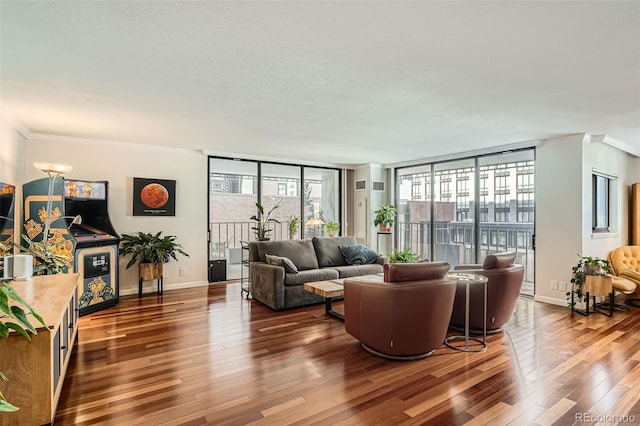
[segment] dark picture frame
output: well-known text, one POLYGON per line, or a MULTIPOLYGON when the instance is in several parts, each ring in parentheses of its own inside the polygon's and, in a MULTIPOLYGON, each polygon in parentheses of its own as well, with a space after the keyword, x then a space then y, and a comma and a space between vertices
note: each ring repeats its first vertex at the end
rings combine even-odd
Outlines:
POLYGON ((176 184, 175 180, 158 179, 148 178, 139 178, 133 177, 133 216, 175 216, 176 184))

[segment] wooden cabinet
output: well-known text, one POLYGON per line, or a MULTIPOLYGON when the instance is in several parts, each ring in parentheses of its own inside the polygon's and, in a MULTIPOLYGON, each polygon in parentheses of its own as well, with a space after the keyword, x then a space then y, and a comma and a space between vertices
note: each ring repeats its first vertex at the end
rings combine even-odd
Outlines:
POLYGON ((64 380, 70 356, 77 337, 78 304, 77 297, 78 274, 62 274, 61 275, 39 276, 26 281, 12 282, 11 285, 25 301, 31 305, 43 318, 48 327, 44 327, 34 319, 30 318, 30 322, 36 327, 38 334, 31 336, 31 342, 13 332, 7 339, 0 338, 0 371, 6 375, 9 381, 0 383, 0 389, 8 401, 21 409, 15 413, 0 413, 0 425, 40 425, 52 423, 64 380))

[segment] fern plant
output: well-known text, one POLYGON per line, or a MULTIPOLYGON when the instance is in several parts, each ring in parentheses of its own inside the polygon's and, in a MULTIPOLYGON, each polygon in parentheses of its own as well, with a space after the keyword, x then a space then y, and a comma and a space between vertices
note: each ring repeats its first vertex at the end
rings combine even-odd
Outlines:
POLYGON ((402 250, 395 249, 390 253, 386 253, 389 259, 389 263, 414 263, 419 262, 420 256, 410 251, 409 248, 405 248, 402 250))
POLYGON ((137 262, 142 263, 160 264, 168 262, 170 258, 177 260, 177 255, 179 254, 190 257, 182 248, 182 246, 175 241, 177 237, 170 235, 161 237, 162 231, 155 234, 142 232, 140 231, 134 234, 123 234, 120 247, 120 255, 125 256, 130 254, 131 258, 126 266, 127 270, 137 262))

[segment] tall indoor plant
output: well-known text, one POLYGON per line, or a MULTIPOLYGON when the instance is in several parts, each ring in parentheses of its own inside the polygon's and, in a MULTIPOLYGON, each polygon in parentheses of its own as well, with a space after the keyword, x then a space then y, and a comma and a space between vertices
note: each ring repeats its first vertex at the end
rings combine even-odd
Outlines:
POLYGON ((251 228, 255 231, 256 239, 260 241, 265 241, 269 240, 268 234, 272 231, 269 228, 269 222, 277 223, 281 223, 276 219, 269 217, 275 209, 277 209, 282 201, 282 199, 272 207, 266 214, 263 206, 260 202, 256 202, 257 214, 250 217, 250 220, 256 221, 256 225, 251 228))
POLYGON ((374 212, 375 216, 374 221, 374 225, 379 226, 380 232, 390 232, 392 226, 393 226, 397 212, 397 208, 392 205, 382 205, 379 209, 374 212))
POLYGON ((164 263, 168 262, 170 258, 177 260, 177 255, 180 254, 189 257, 180 244, 176 243, 176 236, 162 236, 162 231, 155 234, 142 232, 140 231, 134 234, 123 234, 121 239, 120 252, 121 256, 132 256, 126 266, 127 269, 139 262, 139 269, 140 277, 144 280, 158 279, 162 277, 164 263))

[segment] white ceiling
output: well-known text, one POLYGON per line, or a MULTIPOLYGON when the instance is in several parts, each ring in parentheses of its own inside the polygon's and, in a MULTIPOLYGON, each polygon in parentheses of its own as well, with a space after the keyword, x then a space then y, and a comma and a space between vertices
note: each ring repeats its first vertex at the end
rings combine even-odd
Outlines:
POLYGON ((7 110, 33 132, 199 149, 213 152, 332 163, 354 164, 367 162, 390 163, 475 150, 574 133, 604 134, 635 148, 640 148, 640 1, 323 2, 216 2, 210 1, 18 2, 0 1, 0 99, 7 110))

